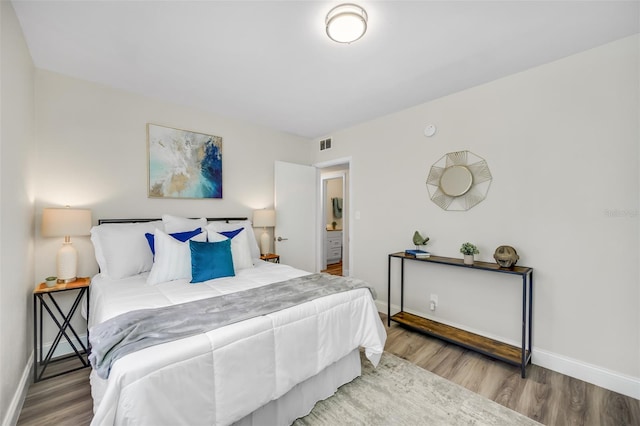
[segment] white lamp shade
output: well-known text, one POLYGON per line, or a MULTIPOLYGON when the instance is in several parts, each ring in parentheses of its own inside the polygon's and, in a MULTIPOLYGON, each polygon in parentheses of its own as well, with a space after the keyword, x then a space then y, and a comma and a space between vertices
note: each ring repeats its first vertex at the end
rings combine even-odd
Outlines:
POLYGON ((43 237, 50 237, 85 236, 90 234, 91 224, 91 211, 87 209, 53 208, 43 208, 42 227, 41 232, 43 237))
POLYGON ((275 220, 275 210, 269 209, 264 209, 260 210, 253 211, 253 227, 274 227, 276 223, 275 220))

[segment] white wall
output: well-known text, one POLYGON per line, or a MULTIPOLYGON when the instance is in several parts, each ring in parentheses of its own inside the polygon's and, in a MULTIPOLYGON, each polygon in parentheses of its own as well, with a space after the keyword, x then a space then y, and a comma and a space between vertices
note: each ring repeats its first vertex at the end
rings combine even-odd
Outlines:
MULTIPOLYGON (((68 205, 91 208, 95 222, 99 218, 130 217, 158 217, 164 213, 191 216, 251 216, 252 210, 273 206, 273 172, 275 159, 309 164, 310 155, 304 139, 260 127, 223 118, 204 112, 147 98, 39 69, 36 75, 37 192, 36 206, 38 221, 44 207, 68 205), (149 122, 167 126, 221 136, 223 140, 223 199, 195 200, 151 199, 147 197, 147 165, 146 126, 149 122)), ((38 233, 37 274, 44 277, 55 267, 49 248, 57 249, 59 242, 41 239, 38 233)), ((96 271, 92 253, 83 250, 79 273, 87 275, 96 271)))
MULTIPOLYGON (((252 216, 252 210, 273 206, 273 190, 274 160, 279 160, 310 164, 310 156, 305 139, 253 125, 223 118, 201 111, 163 102, 39 69, 36 73, 36 141, 37 145, 36 248, 36 277, 40 279, 55 273, 55 255, 63 239, 41 238, 40 231, 42 208, 67 205, 91 208, 94 222, 99 218, 159 217, 164 213, 193 217, 252 216), (194 200, 148 199, 147 194, 147 170, 146 125, 150 123, 221 136, 223 140, 223 199, 194 200)), ((78 275, 91 276, 98 271, 89 237, 71 239, 79 252, 78 275)), ((45 329, 45 341, 51 340, 52 330, 49 323, 45 329)))
MULTIPOLYGON (((513 245, 521 256, 519 264, 534 267, 534 362, 640 397, 640 305, 638 255, 639 215, 638 36, 634 36, 332 134, 333 150, 316 153, 316 163, 351 155, 353 247, 352 274, 373 283, 385 304, 387 293, 387 254, 412 247, 411 236, 416 229, 431 237, 428 249, 440 256, 460 257, 459 246, 469 240, 480 247, 479 260, 491 261, 495 248, 504 244, 513 245), (429 200, 425 181, 430 168, 445 152, 469 150, 486 159, 494 178, 486 200, 467 212, 446 212, 429 200), (422 131, 428 122, 438 127, 435 137, 425 138, 422 131), (618 381, 615 387, 593 377, 601 373, 618 381)), ((432 265, 416 264, 407 267, 407 309, 427 315, 429 294, 439 294, 439 305, 433 317, 510 341, 519 341, 520 282, 516 279, 432 265)))
POLYGON ((0 271, 0 421, 5 425, 15 423, 21 406, 29 372, 27 368, 32 350, 32 334, 31 303, 34 284, 34 259, 33 254, 34 230, 33 221, 34 215, 33 142, 34 108, 34 67, 20 27, 10 2, 3 0, 0 4, 0 64, 0 271))

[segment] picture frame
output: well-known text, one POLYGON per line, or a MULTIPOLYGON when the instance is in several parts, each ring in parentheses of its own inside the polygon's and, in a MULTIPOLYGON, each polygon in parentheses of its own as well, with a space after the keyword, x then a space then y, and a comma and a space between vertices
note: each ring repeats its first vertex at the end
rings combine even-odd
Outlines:
POLYGON ((222 137, 148 123, 147 124, 148 190, 148 198, 207 199, 222 199, 222 137))

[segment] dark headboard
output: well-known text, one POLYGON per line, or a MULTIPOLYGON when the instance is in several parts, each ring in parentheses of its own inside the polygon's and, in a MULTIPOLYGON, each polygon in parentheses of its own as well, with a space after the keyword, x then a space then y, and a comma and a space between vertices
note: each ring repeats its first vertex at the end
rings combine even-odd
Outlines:
MULTIPOLYGON (((135 223, 157 221, 162 219, 156 218, 136 218, 134 219, 99 219, 97 224, 118 223, 135 223)), ((220 218, 206 218, 207 221, 224 221, 228 223, 231 221, 238 221, 247 220, 247 217, 222 217, 220 218)))

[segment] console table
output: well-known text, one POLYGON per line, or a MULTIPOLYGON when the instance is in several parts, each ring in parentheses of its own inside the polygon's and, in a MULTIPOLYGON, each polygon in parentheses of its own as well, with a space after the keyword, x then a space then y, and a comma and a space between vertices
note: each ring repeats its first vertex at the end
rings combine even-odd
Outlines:
POLYGON ((531 361, 532 333, 532 302, 533 268, 521 266, 514 266, 510 268, 502 268, 497 264, 477 261, 472 265, 465 265, 462 259, 436 256, 431 256, 427 258, 418 258, 408 255, 403 252, 388 254, 388 327, 393 321, 422 333, 427 334, 472 350, 521 368, 521 378, 525 377, 527 364, 531 361), (433 263, 482 271, 515 275, 520 276, 522 280, 522 331, 521 348, 434 321, 404 311, 404 267, 405 261, 423 262, 425 265, 433 263), (400 259, 400 312, 391 316, 391 269, 392 259, 400 259))

